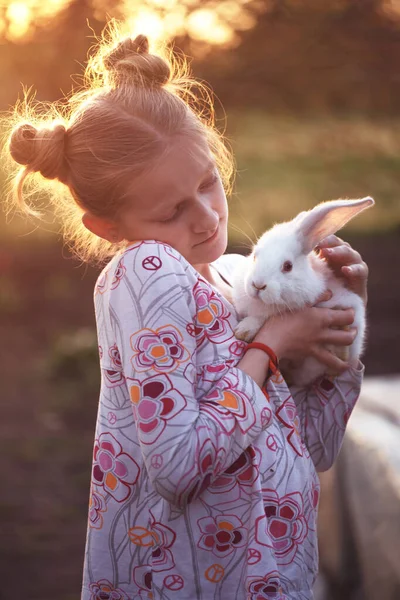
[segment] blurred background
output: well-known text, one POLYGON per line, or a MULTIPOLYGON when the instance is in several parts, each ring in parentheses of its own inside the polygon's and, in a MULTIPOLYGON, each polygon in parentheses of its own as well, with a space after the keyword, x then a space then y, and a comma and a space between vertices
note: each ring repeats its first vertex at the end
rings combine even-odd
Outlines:
MULTIPOLYGON (((276 221, 287 219, 325 199, 373 195, 377 205, 350 223, 340 234, 360 251, 370 267, 369 342, 364 361, 372 387, 367 387, 364 414, 373 415, 367 425, 355 417, 336 469, 323 479, 321 510, 321 577, 317 593, 320 600, 398 600, 400 596, 400 544, 398 427, 400 423, 399 349, 400 313, 400 0, 42 0, 0 1, 0 110, 7 111, 23 94, 23 87, 35 89, 37 100, 54 101, 79 86, 87 54, 110 16, 123 20, 128 31, 168 41, 192 58, 193 73, 211 84, 217 97, 217 121, 235 151, 238 170, 235 191, 230 201, 231 222, 229 251, 246 253, 253 240, 276 221), (374 440, 367 453, 365 440, 374 440)), ((98 362, 92 294, 99 270, 79 263, 62 244, 57 224, 50 219, 43 223, 8 217, 0 215, 0 408, 0 466, 2 477, 0 496, 0 598, 43 600, 71 600, 79 597, 86 525, 92 447, 99 389, 98 362)), ((2 189, 8 174, 0 171, 2 189)))

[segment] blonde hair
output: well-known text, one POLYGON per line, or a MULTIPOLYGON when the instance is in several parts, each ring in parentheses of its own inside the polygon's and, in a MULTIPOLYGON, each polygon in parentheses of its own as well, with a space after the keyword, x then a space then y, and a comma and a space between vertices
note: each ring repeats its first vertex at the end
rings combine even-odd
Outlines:
POLYGON ((81 218, 84 211, 113 220, 127 201, 128 191, 137 176, 147 172, 163 154, 174 135, 202 135, 206 140, 219 170, 226 192, 230 194, 234 169, 233 157, 225 142, 223 135, 216 129, 212 95, 207 87, 190 76, 187 60, 164 49, 150 55, 148 40, 141 34, 134 39, 120 36, 117 23, 112 22, 105 31, 95 54, 89 59, 82 90, 72 95, 68 102, 47 105, 31 102, 26 94, 23 102, 16 106, 12 120, 13 126, 6 145, 9 154, 15 162, 22 166, 12 179, 11 203, 27 214, 40 216, 31 199, 47 192, 55 214, 62 224, 65 240, 82 260, 100 262, 113 255, 119 246, 97 237, 83 226, 81 218), (39 179, 31 176, 40 173, 39 179))

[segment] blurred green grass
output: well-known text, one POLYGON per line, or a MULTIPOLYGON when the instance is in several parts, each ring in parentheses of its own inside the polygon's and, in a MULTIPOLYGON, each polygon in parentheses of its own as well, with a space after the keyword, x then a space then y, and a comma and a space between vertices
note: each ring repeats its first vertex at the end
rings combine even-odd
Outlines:
MULTIPOLYGON (((370 195, 376 199, 376 205, 373 211, 368 211, 353 221, 348 227, 349 231, 374 232, 398 228, 400 220, 400 120, 370 119, 353 115, 345 117, 315 117, 302 118, 291 116, 271 117, 261 112, 250 111, 228 114, 226 137, 232 146, 235 154, 238 169, 234 194, 230 200, 230 240, 233 245, 240 244, 248 234, 253 240, 276 221, 290 219, 302 210, 310 208, 320 201, 342 197, 349 198, 370 195)), ((3 238, 18 235, 30 235, 34 238, 53 236, 58 226, 51 223, 51 219, 37 229, 38 224, 16 216, 7 222, 4 214, 0 222, 0 231, 3 238)), ((0 186, 4 186, 5 174, 2 170, 0 177, 0 186)))
POLYGON ((230 242, 235 245, 243 240, 242 232, 254 239, 275 222, 290 219, 302 210, 310 208, 319 202, 337 198, 354 198, 372 195, 377 202, 373 211, 367 211, 348 225, 347 230, 354 232, 381 232, 399 227, 400 221, 400 121, 372 120, 354 117, 341 118, 327 117, 301 119, 290 117, 271 118, 262 113, 251 112, 243 114, 234 114, 229 117, 227 135, 235 153, 238 170, 236 181, 236 190, 230 201, 230 242))

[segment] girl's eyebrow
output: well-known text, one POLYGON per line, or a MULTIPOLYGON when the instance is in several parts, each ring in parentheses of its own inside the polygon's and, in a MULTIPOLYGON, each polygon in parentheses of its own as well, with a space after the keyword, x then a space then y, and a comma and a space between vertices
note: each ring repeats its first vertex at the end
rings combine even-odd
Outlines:
MULTIPOLYGON (((216 168, 216 164, 215 161, 211 160, 207 163, 207 165, 203 175, 203 178, 210 174, 210 172, 214 170, 216 168)), ((165 197, 156 202, 155 205, 151 208, 153 208, 154 212, 161 210, 166 207, 165 206, 165 197)), ((180 198, 182 199, 176 199, 176 203, 178 204, 184 200, 184 198, 180 198)))

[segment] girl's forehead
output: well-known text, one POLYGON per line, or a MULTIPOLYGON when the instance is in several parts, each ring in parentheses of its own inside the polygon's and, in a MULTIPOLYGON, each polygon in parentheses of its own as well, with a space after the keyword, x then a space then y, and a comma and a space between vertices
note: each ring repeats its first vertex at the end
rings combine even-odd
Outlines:
POLYGON ((142 176, 134 185, 134 195, 142 199, 141 204, 152 203, 160 203, 170 198, 177 200, 193 192, 193 190, 206 175, 215 168, 215 161, 206 142, 195 142, 183 139, 173 141, 154 167, 142 176))

